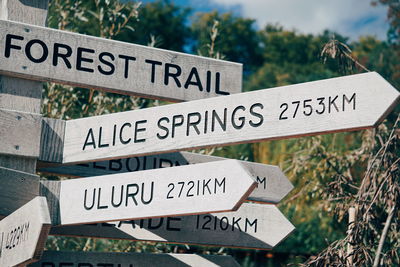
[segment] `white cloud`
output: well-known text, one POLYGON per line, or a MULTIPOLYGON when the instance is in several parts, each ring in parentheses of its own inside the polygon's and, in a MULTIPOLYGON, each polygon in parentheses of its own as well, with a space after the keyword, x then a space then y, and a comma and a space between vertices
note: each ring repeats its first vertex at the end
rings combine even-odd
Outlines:
POLYGON ((371 6, 371 0, 211 0, 216 3, 228 6, 240 4, 242 8, 243 16, 256 19, 259 26, 263 27, 268 23, 278 23, 288 29, 295 29, 303 33, 320 33, 325 29, 332 30, 356 40, 360 35, 373 35, 381 39, 386 39, 386 33, 388 28, 388 24, 386 20, 386 8, 381 6, 375 7, 371 6))

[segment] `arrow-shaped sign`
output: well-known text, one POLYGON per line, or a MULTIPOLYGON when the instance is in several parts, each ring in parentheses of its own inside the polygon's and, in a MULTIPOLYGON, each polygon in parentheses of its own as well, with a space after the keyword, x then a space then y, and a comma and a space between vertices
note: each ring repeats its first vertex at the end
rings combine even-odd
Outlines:
MULTIPOLYGON (((96 162, 74 165, 53 165, 45 164, 38 168, 39 171, 76 177, 85 177, 137 171, 177 166, 225 160, 227 158, 199 154, 187 152, 176 152, 170 153, 147 156, 112 160, 100 162, 96 162)), ((240 161, 254 178, 258 184, 257 188, 249 195, 248 200, 272 203, 277 203, 291 191, 293 186, 288 179, 283 173, 278 166, 250 162, 244 161, 240 161)))
POLYGON ((242 84, 242 64, 213 59, 138 45, 62 31, 10 21, 0 21, 0 74, 36 80, 58 82, 86 88, 96 89, 138 96, 179 101, 198 99, 241 92, 242 84))
POLYGON ((0 266, 4 267, 8 267, 30 263, 39 260, 42 254, 49 230, 50 230, 51 224, 49 212, 46 200, 44 197, 37 197, 32 200, 2 220, 0 222, 0 266))
POLYGON ((173 243, 196 244, 229 247, 236 247, 258 249, 270 249, 274 247, 293 231, 294 227, 282 214, 275 205, 243 203, 237 211, 222 213, 148 219, 89 225, 81 225, 54 227, 51 230, 50 234, 55 235, 87 237, 151 241, 173 243))
POLYGON ((252 191, 256 187, 256 183, 250 174, 242 167, 241 163, 235 160, 227 160, 200 164, 183 166, 173 168, 157 169, 131 173, 126 173, 61 181, 59 191, 59 206, 50 208, 54 210, 59 209, 60 221, 53 223, 64 225, 125 220, 134 219, 156 217, 179 215, 198 214, 236 210, 252 191))
POLYGON ((66 124, 62 163, 69 163, 100 160, 184 150, 195 148, 253 142, 270 139, 277 139, 368 128, 377 125, 395 105, 399 98, 399 92, 375 72, 355 75, 250 92, 228 96, 194 101, 145 109, 67 121, 66 124))
POLYGON ((50 251, 46 251, 43 256, 41 261, 28 266, 31 267, 85 267, 125 267, 148 266, 180 267, 185 266, 208 267, 239 267, 240 265, 230 256, 208 255, 184 254, 176 254, 134 253, 114 253, 92 252, 72 252, 50 251))

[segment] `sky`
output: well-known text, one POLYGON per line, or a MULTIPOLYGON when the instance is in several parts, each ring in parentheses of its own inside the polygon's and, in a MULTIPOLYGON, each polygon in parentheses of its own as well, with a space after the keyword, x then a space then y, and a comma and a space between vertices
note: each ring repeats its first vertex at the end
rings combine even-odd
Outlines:
MULTIPOLYGON (((256 20, 256 25, 259 29, 263 28, 266 24, 278 24, 289 30, 294 29, 301 33, 308 33, 317 34, 326 29, 337 32, 353 40, 358 40, 359 36, 370 35, 377 37, 378 39, 385 40, 387 31, 389 26, 386 17, 387 9, 383 6, 371 6, 372 0, 170 0, 171 2, 184 7, 188 7, 192 8, 193 12, 207 12, 215 10, 222 12, 226 12, 230 11, 237 15, 239 15, 256 20)), ((142 2, 153 2, 150 0, 142 0, 142 2)))

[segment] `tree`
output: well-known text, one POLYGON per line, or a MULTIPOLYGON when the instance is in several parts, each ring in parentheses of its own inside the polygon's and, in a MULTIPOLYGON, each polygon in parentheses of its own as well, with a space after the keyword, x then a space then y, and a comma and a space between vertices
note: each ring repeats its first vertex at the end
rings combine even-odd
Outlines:
POLYGON ((198 51, 198 54, 203 55, 208 55, 210 39, 210 33, 216 21, 218 22, 218 36, 215 41, 214 50, 219 52, 225 60, 243 63, 244 65, 245 74, 253 70, 262 63, 261 58, 258 35, 255 29, 254 20, 234 16, 230 13, 220 14, 216 11, 209 13, 198 13, 195 18, 191 27, 193 34, 193 51, 198 51))

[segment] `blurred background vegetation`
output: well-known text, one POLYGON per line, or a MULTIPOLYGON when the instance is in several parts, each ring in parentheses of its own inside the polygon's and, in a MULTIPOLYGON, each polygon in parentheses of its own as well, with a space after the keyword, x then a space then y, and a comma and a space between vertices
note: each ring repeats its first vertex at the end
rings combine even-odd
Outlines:
MULTIPOLYGON (((162 252, 176 252, 226 254, 233 255, 242 266, 285 266, 291 263, 318 266, 339 266, 348 264, 348 254, 346 246, 351 238, 354 249, 351 253, 355 266, 371 266, 375 259, 384 226, 389 223, 389 230, 384 239, 378 263, 383 266, 399 266, 400 241, 399 226, 399 145, 398 106, 378 129, 277 141, 273 141, 202 150, 203 153, 270 164, 279 165, 296 188, 279 205, 280 209, 296 227, 296 231, 272 251, 220 248, 164 244, 151 242, 136 242, 58 237, 50 237, 46 248, 60 250, 162 252), (349 235, 347 220, 349 207, 356 207, 359 227, 349 235)), ((215 11, 207 13, 194 13, 189 9, 174 5, 172 1, 156 1, 144 4, 132 1, 102 0, 51 0, 50 4, 48 26, 54 28, 117 40, 244 63, 244 91, 249 91, 358 73, 370 70, 378 72, 394 86, 400 89, 400 5, 398 0, 379 0, 370 4, 387 6, 391 26, 386 42, 366 35, 351 43, 347 37, 327 30, 318 35, 304 34, 285 29, 279 25, 268 25, 262 29, 257 29, 254 20, 227 13, 222 14, 215 11)), ((62 119, 70 119, 149 107, 169 103, 48 83, 44 87, 44 98, 42 112, 44 116, 62 119)), ((60 179, 54 176, 47 179, 60 179)))

